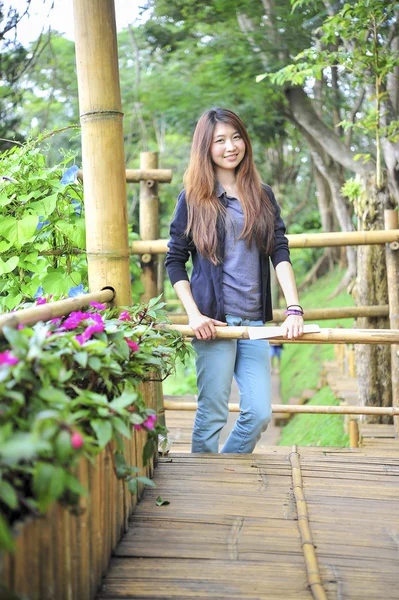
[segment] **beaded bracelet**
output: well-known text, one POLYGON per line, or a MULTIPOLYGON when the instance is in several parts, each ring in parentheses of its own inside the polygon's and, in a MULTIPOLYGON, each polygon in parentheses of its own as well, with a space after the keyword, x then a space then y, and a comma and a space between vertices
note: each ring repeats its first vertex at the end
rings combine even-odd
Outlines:
POLYGON ((303 316, 304 314, 304 312, 299 310, 289 309, 287 309, 284 313, 284 315, 290 316, 288 315, 294 315, 303 316))

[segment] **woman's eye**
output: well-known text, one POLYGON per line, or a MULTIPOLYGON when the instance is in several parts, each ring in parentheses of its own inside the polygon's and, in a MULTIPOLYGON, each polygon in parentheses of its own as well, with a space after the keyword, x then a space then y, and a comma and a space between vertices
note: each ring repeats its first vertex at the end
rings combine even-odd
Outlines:
POLYGON ((241 139, 241 136, 240 135, 236 135, 232 138, 235 139, 241 139))

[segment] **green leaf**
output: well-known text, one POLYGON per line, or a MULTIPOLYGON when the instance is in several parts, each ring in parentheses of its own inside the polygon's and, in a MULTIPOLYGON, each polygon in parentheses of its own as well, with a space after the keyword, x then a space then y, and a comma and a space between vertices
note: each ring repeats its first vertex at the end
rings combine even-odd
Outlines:
POLYGON ((129 406, 134 403, 137 399, 138 395, 134 392, 130 392, 125 390, 121 395, 110 402, 110 407, 115 410, 123 409, 129 406))
POLYGON ((57 203, 58 194, 56 193, 51 195, 34 202, 30 203, 28 209, 36 215, 46 217, 50 216, 54 211, 56 207, 57 203))
POLYGON ((38 503, 40 511, 44 511, 50 503, 58 499, 62 494, 65 487, 66 473, 62 467, 46 463, 38 463, 34 472, 33 479, 33 489, 38 499, 38 503))
POLYGON ((101 370, 102 366, 102 362, 100 358, 95 356, 91 356, 88 360, 88 364, 91 369, 96 372, 98 372, 101 370))
POLYGON ((90 424, 95 433, 99 443, 100 448, 105 447, 112 437, 112 426, 110 422, 104 420, 96 419, 90 421, 90 424))
POLYGON ((3 479, 0 482, 0 499, 13 510, 17 508, 18 504, 18 500, 16 492, 13 487, 10 483, 3 479))
POLYGON ((167 500, 162 499, 161 495, 160 497, 159 495, 156 500, 156 505, 159 506, 165 506, 170 504, 171 503, 167 500))
POLYGON ((143 451, 143 465, 146 466, 154 454, 156 447, 155 441, 151 438, 148 438, 144 446, 143 451))
POLYGON ((76 494, 80 496, 87 496, 88 492, 79 481, 78 479, 74 477, 71 473, 67 472, 66 474, 65 481, 65 486, 71 491, 76 494))
POLYGON ((0 514, 0 549, 4 551, 14 551, 15 547, 13 536, 9 526, 3 515, 0 514))
POLYGON ((72 453, 71 438, 69 431, 65 430, 61 430, 55 439, 54 446, 57 457, 61 463, 65 463, 71 454, 72 453))
POLYGON ((74 358, 79 365, 83 368, 86 368, 88 361, 88 354, 89 353, 81 351, 83 352, 78 352, 74 354, 74 358))
POLYGON ((131 430, 130 429, 121 418, 115 417, 114 416, 111 420, 113 426, 120 434, 129 439, 131 438, 132 434, 131 430))
POLYGON ((19 257, 17 256, 13 256, 5 262, 0 258, 0 275, 4 275, 4 274, 12 272, 17 266, 19 261, 19 257))
POLYGON ((153 480, 147 477, 143 476, 137 476, 137 481, 138 481, 146 485, 147 486, 154 488, 156 487, 156 485, 153 480))
POLYGON ((128 480, 128 488, 131 493, 131 494, 135 494, 137 491, 137 482, 136 478, 130 478, 132 479, 128 480))

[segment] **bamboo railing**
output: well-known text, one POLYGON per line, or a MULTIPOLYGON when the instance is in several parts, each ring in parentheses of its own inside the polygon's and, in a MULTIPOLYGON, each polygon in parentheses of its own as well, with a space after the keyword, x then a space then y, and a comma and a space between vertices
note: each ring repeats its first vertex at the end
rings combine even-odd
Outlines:
POLYGON ((54 318, 63 316, 71 312, 90 305, 90 302, 111 303, 115 297, 115 293, 111 287, 106 289, 67 299, 48 303, 17 311, 12 313, 0 314, 0 333, 4 327, 16 327, 20 324, 32 325, 40 321, 48 321, 54 318))
MULTIPOLYGON (((304 321, 312 321, 349 318, 368 317, 387 317, 389 314, 389 305, 382 305, 380 306, 361 306, 312 309, 306 309, 304 316, 304 321)), ((188 316, 184 313, 177 313, 169 312, 168 317, 173 324, 188 324, 188 316)), ((273 312, 273 322, 282 322, 285 318, 284 309, 275 309, 273 312)), ((175 304, 182 304, 178 299, 175 304)), ((166 305, 172 302, 166 300, 166 305)))
MULTIPOLYGON (((321 328, 320 333, 309 333, 303 334, 300 338, 290 339, 285 338, 269 339, 269 343, 300 344, 314 343, 319 344, 344 344, 351 343, 374 344, 399 344, 399 330, 383 329, 343 329, 321 328)), ((216 339, 249 339, 248 326, 234 327, 215 327, 216 333, 216 339)), ((177 325, 173 324, 164 326, 177 331, 188 338, 193 338, 193 330, 187 325, 177 325)), ((262 329, 257 326, 257 330, 262 329)))
MULTIPOLYGON (((392 230, 382 230, 347 232, 317 233, 309 234, 288 234, 287 237, 290 249, 295 248, 308 248, 359 245, 389 244, 399 242, 399 228, 392 230)), ((168 250, 167 244, 168 240, 162 239, 148 241, 136 240, 132 243, 131 248, 132 253, 137 254, 141 254, 148 253, 153 254, 166 253, 168 250)))

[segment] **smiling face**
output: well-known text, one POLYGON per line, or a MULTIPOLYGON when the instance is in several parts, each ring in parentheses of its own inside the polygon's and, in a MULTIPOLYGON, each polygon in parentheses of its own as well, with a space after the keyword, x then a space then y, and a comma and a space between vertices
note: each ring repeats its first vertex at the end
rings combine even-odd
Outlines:
POLYGON ((233 126, 227 123, 221 122, 217 122, 214 129, 210 151, 211 158, 216 168, 216 172, 225 171, 233 171, 241 162, 245 155, 246 146, 238 130, 233 126))

